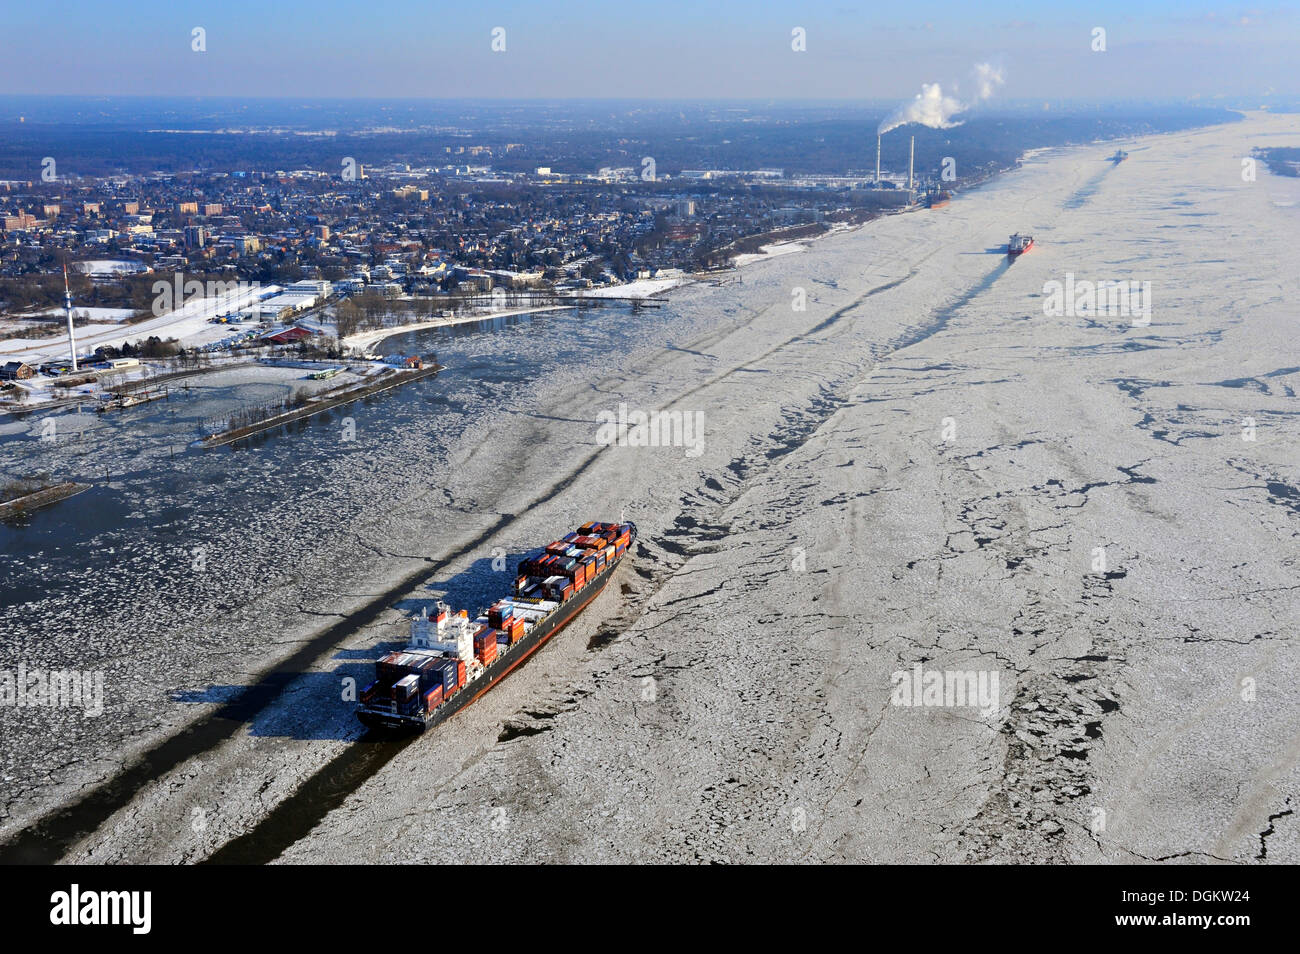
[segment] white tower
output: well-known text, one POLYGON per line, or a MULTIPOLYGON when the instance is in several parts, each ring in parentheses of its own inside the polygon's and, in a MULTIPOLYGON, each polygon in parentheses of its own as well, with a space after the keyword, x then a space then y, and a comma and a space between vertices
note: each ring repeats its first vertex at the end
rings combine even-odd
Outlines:
POLYGON ((65 294, 65 309, 68 333, 71 362, 71 368, 74 373, 78 371, 77 355, 73 319, 72 302, 69 287, 66 264, 64 264, 65 294))

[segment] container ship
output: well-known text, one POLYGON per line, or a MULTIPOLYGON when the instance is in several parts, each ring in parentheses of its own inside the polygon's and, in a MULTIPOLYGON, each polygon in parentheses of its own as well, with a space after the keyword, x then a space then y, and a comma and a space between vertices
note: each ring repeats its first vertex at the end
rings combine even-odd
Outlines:
POLYGON ((1028 235, 1022 235, 1017 233, 1010 236, 1007 248, 1007 253, 1009 258, 1014 259, 1028 251, 1034 244, 1034 240, 1032 236, 1028 235))
POLYGON ((433 617, 425 610, 411 621, 411 642, 404 650, 387 654, 376 662, 376 677, 360 694, 357 714, 361 722, 371 728, 401 731, 423 731, 450 717, 478 698, 531 656, 584 609, 602 591, 638 533, 634 523, 590 522, 519 561, 512 595, 499 600, 472 622, 464 609, 454 614, 444 602, 437 603, 433 617))

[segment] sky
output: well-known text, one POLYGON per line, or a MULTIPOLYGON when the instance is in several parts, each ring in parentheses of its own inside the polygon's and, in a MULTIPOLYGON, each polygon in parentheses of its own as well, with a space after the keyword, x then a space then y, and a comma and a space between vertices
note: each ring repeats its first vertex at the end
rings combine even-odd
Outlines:
POLYGON ((673 0, 486 2, 232 0, 216 3, 149 0, 44 0, 38 3, 8 4, 0 44, 0 94, 458 98, 893 99, 914 95, 923 83, 938 82, 962 96, 975 62, 996 63, 1007 80, 999 95, 1015 99, 1201 99, 1300 94, 1300 1, 1257 7, 1196 2, 1016 2, 896 0, 890 3, 673 0), (1093 50, 1096 28, 1105 30, 1105 51, 1093 50), (795 28, 804 30, 805 50, 793 50, 795 28), (194 30, 201 30, 204 50, 195 50, 194 30))

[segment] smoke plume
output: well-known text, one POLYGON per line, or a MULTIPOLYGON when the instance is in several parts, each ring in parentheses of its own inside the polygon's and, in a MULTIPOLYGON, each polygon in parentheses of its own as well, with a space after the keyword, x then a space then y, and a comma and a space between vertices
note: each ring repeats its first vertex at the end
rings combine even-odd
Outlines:
POLYGON ((937 129, 950 128, 960 124, 961 120, 954 120, 954 116, 991 97, 1004 80, 1002 69, 987 63, 978 63, 974 68, 975 95, 969 103, 943 93, 940 84, 923 84, 921 92, 912 101, 905 103, 888 115, 878 128, 878 134, 883 134, 902 125, 914 123, 937 129))

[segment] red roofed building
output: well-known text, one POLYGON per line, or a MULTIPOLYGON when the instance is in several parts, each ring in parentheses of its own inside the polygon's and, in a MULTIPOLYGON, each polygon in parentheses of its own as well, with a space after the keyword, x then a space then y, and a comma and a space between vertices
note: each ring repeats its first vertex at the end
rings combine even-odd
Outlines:
POLYGON ((310 336, 313 332, 304 328, 294 326, 263 336, 263 340, 273 344, 288 344, 296 342, 310 336))

